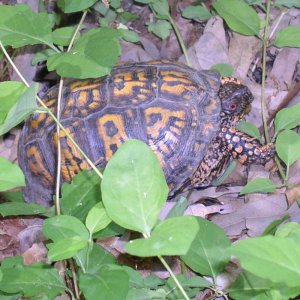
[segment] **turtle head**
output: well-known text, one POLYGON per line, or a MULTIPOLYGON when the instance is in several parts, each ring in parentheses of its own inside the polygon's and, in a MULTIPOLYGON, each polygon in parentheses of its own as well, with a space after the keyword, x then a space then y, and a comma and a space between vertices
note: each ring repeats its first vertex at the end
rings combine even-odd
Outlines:
POLYGON ((249 113, 251 109, 251 103, 254 98, 248 87, 242 84, 237 79, 230 77, 221 77, 221 85, 219 90, 218 95, 221 101, 222 108, 221 112, 222 124, 226 123, 232 125, 238 123, 244 116, 244 115, 249 113))

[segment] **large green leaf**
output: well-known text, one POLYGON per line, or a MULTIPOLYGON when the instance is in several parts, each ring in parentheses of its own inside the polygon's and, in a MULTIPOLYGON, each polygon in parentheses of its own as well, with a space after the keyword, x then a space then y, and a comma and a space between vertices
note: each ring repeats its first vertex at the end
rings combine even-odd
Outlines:
POLYGON ((285 27, 280 31, 276 34, 276 37, 274 42, 275 46, 280 47, 300 47, 300 26, 287 26, 289 27, 285 27))
MULTIPOLYGON (((5 202, 7 203, 1 203, 0 206, 0 213, 3 217, 7 216, 34 215, 43 215, 47 213, 48 209, 43 206, 37 204, 31 203, 10 202, 5 202)), ((0 175, 1 177, 1 172, 0 175)))
POLYGON ((62 191, 61 206, 62 212, 67 215, 71 215, 81 220, 81 221, 85 221, 87 215, 90 209, 95 205, 101 200, 100 178, 95 172, 91 170, 86 170, 88 171, 83 171, 78 174, 74 176, 71 183, 64 183, 62 187, 62 191))
POLYGON ((275 3, 276 6, 285 6, 290 8, 292 7, 296 7, 300 8, 300 4, 299 0, 276 0, 275 3))
POLYGON ((15 48, 21 47, 26 45, 43 44, 47 45, 52 46, 51 24, 46 13, 34 13, 28 5, 18 4, 14 6, 8 6, 4 5, 0 6, 0 39, 5 46, 9 45, 15 48))
POLYGON ((90 244, 76 254, 74 258, 75 258, 77 264, 81 269, 84 273, 94 274, 95 275, 104 265, 109 264, 114 264, 115 260, 114 256, 105 250, 99 245, 94 243, 93 245, 92 243, 92 250, 90 244))
POLYGON ((160 223, 156 226, 151 234, 150 238, 140 239, 133 240, 126 244, 126 251, 132 255, 144 257, 164 255, 182 255, 186 254, 190 247, 199 229, 196 217, 186 216, 182 216, 178 217, 173 217, 165 220, 160 223))
POLYGON ((219 0, 213 3, 213 6, 221 17, 224 18, 229 27, 233 30, 242 34, 247 35, 258 35, 260 28, 260 20, 255 10, 248 5, 244 2, 239 0, 219 0))
POLYGON ((99 202, 90 210, 87 216, 86 221, 86 226, 90 232, 91 235, 105 228, 111 221, 111 220, 108 216, 102 202, 99 202))
POLYGON ((196 218, 199 226, 199 230, 189 250, 186 255, 182 256, 183 261, 192 269, 198 273, 212 276, 215 278, 223 269, 229 260, 229 257, 225 250, 230 246, 230 242, 223 230, 216 225, 207 220, 200 218, 196 218))
POLYGON ((108 74, 115 63, 116 63, 121 51, 118 39, 122 37, 122 34, 117 30, 109 28, 100 28, 91 30, 76 41, 70 52, 67 52, 53 55, 48 59, 47 64, 49 71, 56 70, 59 75, 63 77, 76 78, 96 78, 108 74))
POLYGON ((300 244, 289 239, 271 236, 263 236, 265 237, 253 238, 240 241, 232 246, 229 250, 230 254, 233 255, 239 259, 241 264, 244 269, 260 277, 270 280, 271 282, 283 284, 290 287, 299 287, 300 275, 300 244))
POLYGON ((21 186, 25 186, 25 179, 23 174, 21 170, 18 165, 14 164, 8 160, 3 157, 0 157, 0 192, 8 190, 17 187, 21 186))
POLYGON ((4 120, 0 125, 0 135, 2 135, 10 130, 24 120, 32 113, 37 109, 36 96, 38 88, 38 84, 33 84, 30 88, 26 89, 24 93, 20 96, 18 101, 11 107, 9 109, 4 120))
POLYGON ((74 217, 65 215, 60 215, 48 219, 44 221, 43 228, 43 234, 54 242, 66 239, 67 238, 79 237, 84 240, 89 240, 89 233, 88 231, 82 222, 74 217))
MULTIPOLYGON (((71 27, 71 26, 69 27, 65 27, 59 28, 52 32, 53 39, 53 43, 60 46, 68 46, 75 31, 75 27, 71 27)), ((77 34, 76 38, 78 39, 79 37, 77 34)))
POLYGON ((169 22, 164 20, 162 20, 155 23, 153 23, 147 22, 146 24, 148 27, 148 31, 153 33, 157 36, 162 39, 166 39, 170 34, 170 31, 172 28, 169 22))
POLYGON ((47 244, 47 246, 49 250, 48 255, 48 259, 51 261, 55 261, 67 259, 71 258, 81 250, 87 246, 88 244, 88 240, 75 236, 76 237, 66 238, 58 241, 54 243, 47 244))
POLYGON ((79 279, 79 284, 80 288, 84 295, 87 300, 117 300, 126 299, 127 294, 129 289, 129 277, 125 271, 120 269, 115 270, 111 270, 107 268, 103 268, 96 274, 82 274, 79 279))
POLYGON ((189 19, 197 19, 202 21, 206 21, 207 20, 212 16, 209 10, 206 8, 199 5, 191 6, 186 7, 182 12, 182 16, 189 19))
POLYGON ((264 279, 248 272, 244 271, 239 276, 237 279, 229 289, 229 294, 233 299, 242 300, 259 300, 280 299, 280 300, 293 298, 300 294, 300 286, 293 288, 288 287, 282 283, 278 284, 271 282, 270 280, 264 279), (280 298, 274 298, 274 293, 280 294, 280 298))
POLYGON ((60 8, 66 13, 70 13, 77 12, 84 10, 90 7, 98 1, 96 0, 58 0, 57 3, 60 8))
POLYGON ((5 82, 1 82, 0 85, 0 123, 1 125, 4 121, 10 109, 16 104, 20 97, 27 89, 27 88, 23 83, 14 81, 7 81, 5 82))
POLYGON ((264 193, 274 192, 276 190, 276 186, 270 179, 266 178, 255 178, 255 179, 248 183, 246 184, 248 185, 244 186, 240 193, 240 195, 244 195, 244 194, 257 192, 264 193))
POLYGON ((298 104, 291 107, 285 108, 280 110, 276 115, 274 123, 275 125, 275 135, 277 135, 281 130, 288 129, 292 129, 298 125, 300 124, 300 104, 298 104))
POLYGON ((300 159, 300 135, 295 132, 291 130, 285 130, 279 134, 276 141, 276 149, 277 153, 287 166, 291 166, 296 160, 300 159))
POLYGON ((149 236, 152 229, 158 221, 159 213, 167 198, 168 188, 162 169, 157 158, 149 147, 144 143, 138 140, 129 140, 121 146, 108 163, 104 172, 101 188, 102 192, 102 199, 109 215, 112 220, 123 227, 143 233, 149 236))
POLYGON ((7 293, 22 293, 24 297, 31 297, 41 295, 47 295, 51 299, 63 293, 66 287, 62 278, 58 272, 55 268, 48 265, 39 263, 28 266, 24 266, 22 263, 18 263, 10 264, 6 265, 4 261, 0 270, 1 270, 3 277, 0 283, 0 290, 7 293))

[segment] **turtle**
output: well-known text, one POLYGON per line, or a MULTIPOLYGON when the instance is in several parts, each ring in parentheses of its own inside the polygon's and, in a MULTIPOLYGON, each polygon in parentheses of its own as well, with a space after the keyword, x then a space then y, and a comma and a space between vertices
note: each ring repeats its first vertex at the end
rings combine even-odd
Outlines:
MULTIPOLYGON (((99 167, 104 167, 120 146, 128 139, 137 139, 147 143, 156 155, 164 172, 169 188, 169 197, 173 198, 180 192, 208 186, 223 173, 231 159, 236 159, 243 164, 257 162, 263 164, 274 155, 274 144, 262 145, 258 140, 236 129, 236 125, 250 111, 253 96, 248 87, 236 79, 228 77, 221 77, 217 72, 209 70, 196 70, 181 63, 166 61, 152 61, 148 62, 118 64, 113 68, 110 74, 100 78, 81 80, 72 80, 63 87, 60 118, 62 124, 91 160, 99 167)), ((50 206, 55 188, 57 139, 56 125, 51 117, 46 113, 36 112, 27 119, 19 140, 18 153, 19 163, 26 177, 26 186, 23 190, 24 200, 50 206)), ((91 168, 62 130, 59 136, 62 152, 62 181, 69 182, 79 171, 91 168)), ((58 87, 53 86, 43 98, 47 106, 56 114, 58 87)))

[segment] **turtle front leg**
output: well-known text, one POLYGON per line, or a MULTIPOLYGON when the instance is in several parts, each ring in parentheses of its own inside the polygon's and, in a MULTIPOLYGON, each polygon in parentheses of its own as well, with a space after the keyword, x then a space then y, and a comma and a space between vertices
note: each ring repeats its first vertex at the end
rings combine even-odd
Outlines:
POLYGON ((222 140, 228 152, 233 158, 238 160, 242 164, 250 164, 255 162, 259 163, 264 164, 271 158, 272 158, 275 152, 275 147, 273 143, 265 145, 261 145, 259 141, 243 132, 239 131, 232 127, 223 127, 220 131, 219 136, 222 140))

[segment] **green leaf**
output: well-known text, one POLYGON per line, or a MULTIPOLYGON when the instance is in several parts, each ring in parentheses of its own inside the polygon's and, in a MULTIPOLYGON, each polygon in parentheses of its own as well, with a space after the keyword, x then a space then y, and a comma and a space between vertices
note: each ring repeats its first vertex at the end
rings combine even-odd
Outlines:
POLYGON ((275 135, 277 135, 281 130, 288 129, 292 129, 299 125, 300 121, 300 104, 298 104, 291 107, 285 108, 280 110, 276 115, 274 123, 275 123, 275 135))
POLYGON ((105 228, 111 221, 111 220, 108 216, 102 202, 99 202, 90 210, 87 216, 86 221, 86 226, 90 232, 92 234, 101 230, 105 228))
POLYGON ((146 22, 146 24, 148 27, 148 31, 153 33, 157 36, 162 39, 166 39, 170 34, 170 31, 172 28, 169 22, 164 20, 162 20, 155 23, 146 22))
POLYGON ((166 201, 168 193, 168 187, 161 167, 157 158, 150 148, 144 143, 138 140, 128 140, 120 147, 108 163, 104 172, 101 188, 102 192, 102 199, 108 214, 112 220, 123 227, 136 231, 150 235, 151 230, 157 223, 160 211, 166 201))
POLYGON ((109 3, 109 5, 115 9, 116 9, 120 8, 121 4, 121 0, 110 0, 109 3))
POLYGON ((243 121, 242 121, 237 125, 237 129, 248 134, 249 135, 259 140, 260 140, 260 134, 258 128, 253 124, 249 122, 243 121))
POLYGON ((155 0, 157 1, 152 1, 152 5, 151 5, 156 13, 157 14, 161 16, 165 16, 168 17, 170 16, 169 11, 169 4, 167 0, 155 0))
POLYGON ((276 142, 276 150, 278 155, 283 161, 287 166, 291 166, 294 162, 300 159, 300 135, 290 130, 283 130, 278 136, 276 142))
POLYGON ((133 22, 139 19, 139 16, 137 14, 126 11, 119 13, 120 20, 121 18, 121 23, 125 24, 129 22, 133 22))
POLYGON ((121 51, 118 39, 122 36, 118 30, 110 28, 100 28, 98 29, 93 29, 77 40, 70 52, 67 52, 53 55, 48 59, 47 64, 49 71, 56 70, 59 75, 63 77, 76 78, 96 78, 108 74, 115 63, 116 63, 121 51))
POLYGON ((0 214, 4 217, 8 216, 31 215, 42 215, 47 213, 47 209, 44 207, 40 205, 32 203, 9 202, 8 202, 4 203, 0 203, 0 214))
POLYGON ((129 277, 125 271, 121 270, 110 270, 103 267, 96 275, 88 274, 82 274, 79 279, 79 283, 80 289, 84 295, 86 300, 115 300, 126 299, 127 294, 129 289, 129 277))
POLYGON ((211 184, 214 186, 218 186, 222 184, 235 169, 237 164, 237 161, 235 160, 229 160, 229 161, 226 166, 225 164, 226 169, 225 170, 223 174, 217 178, 214 179, 211 184))
POLYGON ((72 13, 82 11, 90 7, 96 3, 98 1, 96 0, 58 0, 57 3, 58 6, 66 13, 72 13))
POLYGON ((51 299, 63 293, 66 288, 62 278, 54 267, 50 267, 49 265, 39 263, 28 266, 24 266, 23 264, 15 264, 10 267, 4 267, 4 261, 1 269, 3 276, 2 280, 0 282, 0 290, 7 293, 22 293, 24 297, 29 297, 41 295, 47 295, 51 299))
POLYGON ((198 217, 197 219, 199 230, 189 250, 185 255, 181 257, 184 262, 193 270, 201 274, 212 276, 215 278, 222 271, 229 260, 229 257, 225 250, 230 246, 230 242, 228 238, 225 234, 223 230, 216 225, 207 220, 198 217))
POLYGON ((89 240, 89 233, 88 231, 82 222, 74 217, 65 215, 59 215, 61 216, 56 216, 48 219, 44 221, 43 228, 43 234, 50 239, 55 242, 69 238, 78 237, 84 240, 89 240))
POLYGON ((91 170, 86 170, 88 171, 83 171, 78 174, 74 176, 71 183, 64 183, 62 187, 62 191, 61 206, 62 212, 66 215, 71 215, 81 220, 81 221, 85 221, 87 215, 90 209, 95 205, 101 200, 100 178, 95 172, 91 170))
POLYGON ((81 238, 77 236, 72 236, 74 237, 58 240, 57 242, 49 244, 47 246, 49 250, 48 255, 49 260, 54 261, 56 261, 70 258, 74 256, 76 254, 82 249, 86 247, 88 243, 88 240, 84 239, 81 238))
POLYGON ((25 186, 25 179, 23 174, 21 170, 18 165, 14 164, 8 160, 3 157, 0 157, 0 171, 1 169, 0 176, 0 192, 4 191, 20 186, 25 186))
POLYGON ((5 199, 10 202, 15 202, 24 203, 24 200, 21 189, 13 192, 4 192, 0 194, 3 196, 4 200, 5 199))
POLYGON ((245 194, 258 192, 262 193, 266 193, 273 192, 276 190, 276 186, 270 179, 266 178, 255 178, 255 179, 248 183, 246 184, 248 185, 244 186, 240 193, 240 195, 244 195, 245 194))
POLYGON ((260 20, 255 10, 248 5, 242 1, 238 0, 219 0, 213 3, 213 6, 219 15, 224 18, 229 27, 234 31, 238 32, 245 35, 258 35, 260 28, 260 20))
POLYGON ((276 0, 275 3, 276 6, 285 6, 289 8, 294 7, 300 8, 300 4, 299 0, 276 0))
POLYGON ((1 124, 0 125, 0 135, 2 135, 10 130, 24 120, 32 113, 37 109, 36 98, 36 96, 38 88, 38 84, 33 84, 30 88, 26 89, 24 93, 20 96, 19 100, 10 108, 3 123, 1 124))
MULTIPOLYGON (((8 294, 4 295, 0 290, 0 299, 3 300, 17 300, 21 299, 21 295, 22 296, 20 293, 16 294, 11 295, 13 294, 7 295, 8 294)), ((1 281, 1 277, 0 279, 1 281)))
POLYGON ((217 64, 213 65, 210 69, 214 71, 216 71, 222 76, 232 76, 234 72, 234 70, 232 66, 233 65, 227 64, 217 64))
POLYGON ((149 299, 154 300, 159 299, 170 299, 166 297, 170 294, 166 291, 162 289, 154 290, 143 288, 131 288, 128 293, 126 300, 144 300, 149 299))
POLYGON ((95 274, 105 265, 108 264, 115 264, 115 260, 114 256, 105 250, 99 245, 95 243, 92 244, 92 249, 90 249, 90 244, 76 254, 74 258, 75 258, 77 265, 81 268, 84 273, 95 274))
POLYGON ((139 40, 139 35, 135 32, 131 30, 123 29, 118 29, 119 33, 120 31, 122 35, 124 40, 128 41, 129 42, 135 43, 139 42, 140 38, 139 40))
POLYGON ((300 287, 291 288, 286 286, 281 283, 277 284, 270 281, 271 280, 264 279, 248 272, 243 271, 239 276, 235 282, 230 286, 229 293, 230 297, 234 299, 241 300, 275 300, 274 293, 280 293, 281 297, 280 299, 291 299, 300 294, 300 287))
POLYGON ((15 48, 22 47, 28 45, 41 44, 45 44, 52 47, 51 24, 46 13, 34 13, 28 5, 18 4, 13 6, 4 5, 0 6, 0 39, 4 45, 4 46, 9 45, 15 48))
POLYGON ((14 81, 7 81, 5 82, 1 82, 0 85, 0 104, 1 102, 0 111, 0 124, 4 123, 4 122, 9 111, 18 101, 21 95, 28 89, 23 83, 14 81))
POLYGON ((190 19, 196 19, 201 21, 205 21, 209 19, 212 16, 208 9, 204 7, 197 5, 193 6, 189 6, 185 8, 182 12, 182 16, 185 18, 190 19))
POLYGON ((268 225, 265 229, 261 235, 261 236, 270 235, 274 235, 276 231, 280 225, 291 217, 290 215, 286 215, 281 218, 276 220, 275 220, 268 225))
POLYGON ((183 216, 186 209, 187 209, 188 205, 188 200, 184 197, 180 197, 180 198, 175 204, 169 212, 166 218, 170 218, 174 217, 183 216))
POLYGON ((170 255, 182 255, 186 254, 198 231, 199 230, 197 221, 195 217, 189 216, 183 216, 179 217, 174 217, 163 221, 156 226, 151 234, 150 238, 140 239, 133 240, 126 244, 126 250, 129 254, 137 256, 145 257, 149 256, 170 255))
POLYGON ((276 232, 275 236, 279 237, 286 238, 290 239, 300 244, 300 226, 298 223, 294 222, 290 222, 280 226, 276 232))
POLYGON ((45 49, 41 51, 36 53, 35 54, 32 60, 31 64, 34 65, 35 65, 42 62, 47 60, 48 58, 57 53, 52 49, 45 49))
POLYGON ((245 270, 263 278, 270 280, 271 282, 284 284, 290 287, 299 287, 300 273, 300 245, 294 241, 284 238, 269 236, 263 236, 265 237, 253 238, 240 241, 237 243, 233 244, 229 250, 230 254, 233 255, 239 259, 242 266, 245 270))
MULTIPOLYGON (((52 32, 53 39, 53 43, 60 46, 68 46, 74 33, 76 28, 74 27, 63 27, 57 29, 52 32)), ((77 36, 77 40, 79 38, 78 34, 77 36)))
POLYGON ((284 28, 277 33, 276 36, 274 43, 276 47, 300 47, 300 26, 288 26, 284 28))

